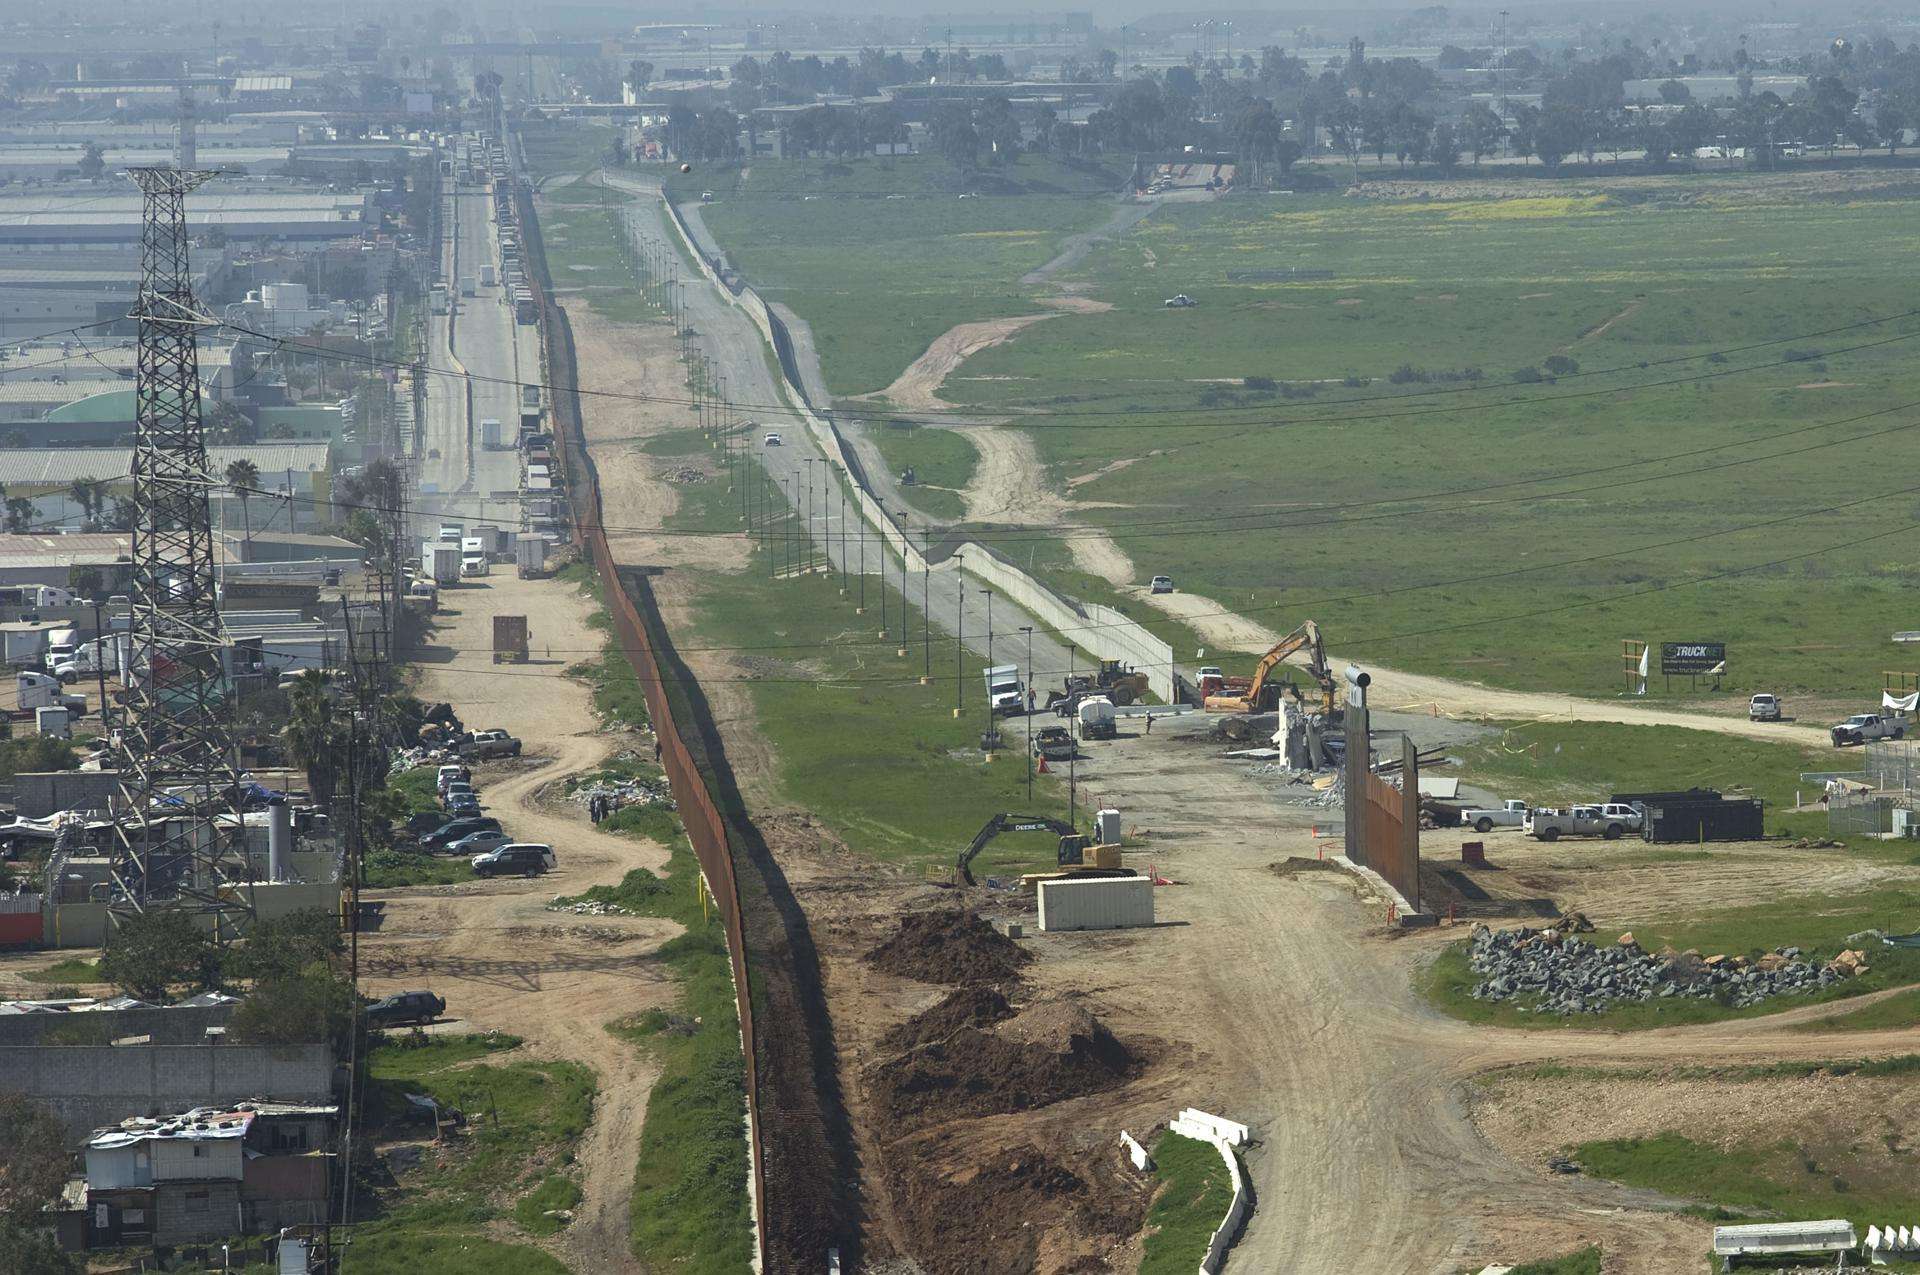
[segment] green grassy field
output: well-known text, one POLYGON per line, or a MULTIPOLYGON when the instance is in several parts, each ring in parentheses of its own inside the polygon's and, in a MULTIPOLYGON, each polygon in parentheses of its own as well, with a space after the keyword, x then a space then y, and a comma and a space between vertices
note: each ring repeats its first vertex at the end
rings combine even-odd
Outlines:
POLYGON ((1600 1275, 1602 1252, 1598 1247, 1590 1246, 1558 1258, 1525 1263, 1512 1268, 1509 1275, 1600 1275))
POLYGON ((1097 195, 1120 191, 1129 176, 1129 165, 1104 158, 1077 160, 1041 155, 1018 155, 1011 164, 962 170, 938 155, 825 159, 754 159, 751 163, 699 164, 691 174, 682 174, 672 165, 642 165, 635 169, 658 179, 677 202, 694 200, 709 192, 719 201, 798 201, 811 194, 822 200, 875 198, 898 194, 911 199, 950 200, 967 191, 984 194, 1097 195))
POLYGON ((1104 222, 1115 207, 1108 199, 1062 195, 992 195, 974 199, 722 199, 700 211, 734 263, 768 300, 786 303, 809 322, 831 392, 852 396, 883 389, 938 336, 958 323, 1037 312, 1036 290, 1017 280, 1055 255, 1061 238, 1104 222))
MULTIPOLYGON (((1599 193, 1395 202, 1308 195, 1171 205, 1064 276, 1114 309, 1040 323, 967 361, 942 393, 965 406, 1034 408, 1031 432, 1056 483, 1121 459, 1142 458, 1079 488, 1087 523, 1111 529, 1144 577, 1160 571, 1281 631, 1313 615, 1343 656, 1499 684, 1607 695, 1618 690, 1620 639, 1727 641, 1727 693, 1872 694, 1883 668, 1900 666, 1886 635, 1906 626, 1920 488, 1898 472, 1920 456, 1919 320, 1870 323, 1912 310, 1920 231, 1897 189, 1841 195, 1758 175, 1632 180, 1599 193), (1169 312, 1160 301, 1176 290, 1196 296, 1198 308, 1169 312)), ((925 343, 905 340, 888 296, 907 298, 938 327, 981 315, 973 302, 991 293, 1018 313, 1020 253, 955 253, 955 209, 908 199, 878 206, 879 227, 824 204, 715 206, 709 222, 745 268, 820 329, 828 379, 841 392, 884 385, 925 343), (864 261, 865 245, 884 240, 886 263, 864 261), (899 259, 919 268, 901 289, 899 259)), ((969 200, 967 217, 995 211, 1030 233, 1074 219, 1042 213, 1048 199, 969 200)), ((1059 533, 1000 529, 987 535, 1015 559, 1059 533)))
POLYGON ((490 1275, 494 1272, 563 1272, 565 1267, 539 1249, 501 1239, 511 1231, 489 1231, 503 1217, 512 1216, 529 1235, 551 1234, 553 1220, 539 1216, 543 1209, 565 1206, 543 1202, 538 1209, 521 1210, 525 1201, 558 1198, 554 1169, 571 1161, 572 1148, 587 1126, 597 1085, 591 1070, 570 1062, 521 1060, 514 1052, 520 1042, 511 1036, 408 1037, 378 1045, 368 1058, 367 1117, 373 1123, 399 1129, 411 1113, 404 1094, 425 1094, 467 1115, 466 1135, 444 1150, 431 1150, 399 1195, 384 1199, 378 1218, 353 1228, 342 1269, 352 1275, 427 1272, 431 1275, 490 1275))
POLYGON ((978 452, 963 434, 948 430, 920 426, 908 421, 896 421, 873 428, 869 433, 885 458, 889 470, 897 476, 910 466, 915 470, 916 486, 900 488, 910 503, 929 517, 949 522, 961 520, 965 513, 965 503, 959 494, 971 478, 978 461, 978 452))
POLYGON ((1497 738, 1453 749, 1462 779, 1543 805, 1602 799, 1616 792, 1668 791, 1696 787, 1761 797, 1771 813, 1792 805, 1795 789, 1809 790, 1798 781, 1799 774, 1831 767, 1831 750, 1731 737, 1683 728, 1554 722, 1508 724, 1497 738))
POLYGON ((1225 1216, 1233 1195, 1227 1169, 1218 1151, 1211 1144, 1167 1131, 1151 1147, 1158 1190, 1148 1212, 1140 1275, 1171 1275, 1191 1271, 1206 1254, 1213 1233, 1225 1216))

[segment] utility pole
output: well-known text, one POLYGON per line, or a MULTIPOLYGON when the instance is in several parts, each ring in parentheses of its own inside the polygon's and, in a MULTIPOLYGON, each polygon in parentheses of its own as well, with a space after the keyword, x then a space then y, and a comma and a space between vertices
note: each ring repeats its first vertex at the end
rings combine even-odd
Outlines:
POLYGON ((956 554, 956 581, 958 588, 955 629, 956 647, 956 704, 954 712, 956 718, 960 717, 964 709, 964 632, 965 578, 960 566, 960 555, 956 554))
POLYGON ((814 551, 814 472, 813 467, 816 463, 816 458, 804 458, 806 481, 806 542, 805 547, 810 565, 812 563, 814 551))
POLYGON ((141 280, 133 316, 138 323, 130 623, 131 653, 115 751, 121 786, 110 915, 117 925, 152 908, 169 907, 212 918, 212 936, 221 946, 240 936, 252 921, 252 868, 239 815, 239 777, 232 736, 221 711, 231 685, 221 670, 226 638, 217 605, 209 485, 196 341, 200 328, 218 326, 193 297, 184 199, 212 173, 155 166, 130 171, 143 196, 141 280))
POLYGON ((924 654, 923 683, 931 684, 930 591, 930 547, 931 535, 930 528, 923 528, 923 642, 924 654))
POLYGON ((1034 773, 1033 742, 1032 738, 1033 698, 1032 638, 1033 630, 1031 626, 1021 626, 1020 631, 1026 635, 1026 684, 1028 699, 1026 707, 1026 732, 1027 756, 1026 760, 1027 800, 1031 804, 1034 773))
MULTIPOLYGON (((880 614, 882 626, 878 635, 883 641, 890 637, 889 607, 885 597, 886 564, 885 560, 886 544, 884 533, 880 533, 881 545, 879 546, 881 583, 880 614)), ((875 505, 884 513, 885 501, 877 496, 873 498, 875 505)))

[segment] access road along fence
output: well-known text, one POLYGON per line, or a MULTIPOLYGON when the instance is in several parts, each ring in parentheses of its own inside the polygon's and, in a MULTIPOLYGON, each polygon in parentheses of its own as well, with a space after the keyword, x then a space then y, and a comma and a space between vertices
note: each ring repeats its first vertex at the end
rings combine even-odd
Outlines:
POLYGON ((523 186, 517 191, 531 279, 543 325, 544 383, 550 386, 556 448, 572 505, 575 542, 603 579, 615 639, 641 684, 665 771, 701 872, 724 926, 742 1038, 756 1251, 761 1271, 825 1271, 829 1249, 839 1245, 850 1257, 847 1199, 858 1176, 842 1106, 818 963, 801 912, 738 795, 712 715, 697 682, 675 653, 644 570, 617 563, 604 532, 598 472, 585 442, 578 397, 574 347, 566 312, 552 302, 550 278, 532 200, 523 186))
POLYGON ((736 276, 724 278, 700 246, 672 199, 662 194, 665 216, 709 282, 750 319, 776 354, 785 388, 800 418, 825 455, 843 473, 861 517, 905 563, 909 574, 928 570, 963 570, 1003 596, 1013 599, 1049 633, 1103 660, 1117 660, 1145 674, 1151 691, 1169 704, 1180 700, 1173 647, 1116 609, 1066 598, 980 542, 969 541, 941 561, 930 563, 868 490, 865 475, 830 415, 815 410, 794 362, 794 345, 785 325, 756 292, 736 276))

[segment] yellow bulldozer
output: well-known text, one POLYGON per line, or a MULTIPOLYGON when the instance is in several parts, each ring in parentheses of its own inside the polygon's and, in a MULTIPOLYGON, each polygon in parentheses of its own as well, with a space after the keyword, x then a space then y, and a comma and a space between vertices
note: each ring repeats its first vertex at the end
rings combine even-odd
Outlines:
POLYGON ((1337 717, 1337 683, 1326 661, 1319 624, 1309 619, 1274 645, 1260 660, 1251 678, 1221 677, 1217 688, 1203 684, 1204 706, 1209 711, 1256 713, 1275 711, 1283 693, 1291 692, 1296 701, 1320 712, 1329 722, 1337 717), (1306 671, 1316 684, 1319 704, 1310 706, 1295 684, 1276 676, 1276 671, 1291 655, 1306 652, 1306 671))

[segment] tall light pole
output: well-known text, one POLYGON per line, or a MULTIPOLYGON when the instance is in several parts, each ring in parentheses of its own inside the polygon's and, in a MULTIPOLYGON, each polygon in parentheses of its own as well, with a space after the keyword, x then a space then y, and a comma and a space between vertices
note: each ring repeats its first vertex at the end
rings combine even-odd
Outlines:
POLYGON ((865 592, 866 580, 865 557, 866 523, 863 516, 857 532, 858 543, 859 596, 856 614, 865 615, 865 592))
POLYGON ((956 703, 954 714, 957 719, 961 716, 964 706, 964 630, 965 580, 960 554, 955 554, 958 597, 954 630, 956 641, 956 703))
POLYGON ((900 593, 901 598, 898 655, 903 658, 908 654, 909 631, 908 622, 908 539, 904 516, 899 526, 901 569, 900 593))
MULTIPOLYGON (((881 544, 879 548, 881 559, 880 568, 882 593, 880 611, 882 626, 878 636, 884 640, 890 636, 890 626, 888 606, 884 596, 885 580, 885 535, 881 533, 881 544)), ((884 515, 885 501, 876 495, 874 502, 884 515)))
POLYGON ((1021 626, 1020 631, 1026 635, 1026 683, 1028 699, 1026 707, 1026 743, 1027 801, 1031 804, 1034 773, 1032 726, 1033 711, 1032 672, 1032 638, 1033 630, 1031 626, 1021 626))
POLYGON ((814 522, 813 506, 814 478, 813 467, 816 463, 816 458, 804 458, 805 468, 807 520, 805 549, 811 564, 814 548, 813 544, 814 522))
POLYGON ((993 644, 993 632, 991 620, 991 607, 993 594, 991 590, 983 590, 986 599, 987 625, 987 665, 989 672, 987 683, 989 691, 984 697, 985 721, 982 738, 983 751, 994 734, 993 723, 993 696, 991 692, 992 682, 990 670, 993 666, 992 648, 993 644))
POLYGON ((930 595, 930 528, 923 528, 923 642, 924 654, 923 683, 931 684, 930 595))

